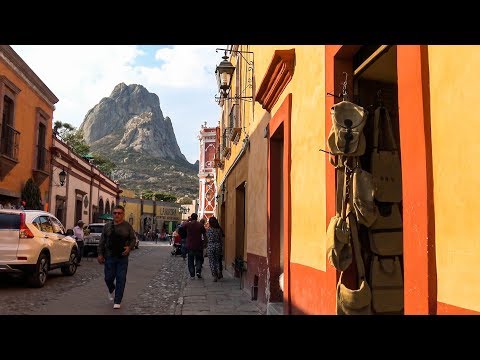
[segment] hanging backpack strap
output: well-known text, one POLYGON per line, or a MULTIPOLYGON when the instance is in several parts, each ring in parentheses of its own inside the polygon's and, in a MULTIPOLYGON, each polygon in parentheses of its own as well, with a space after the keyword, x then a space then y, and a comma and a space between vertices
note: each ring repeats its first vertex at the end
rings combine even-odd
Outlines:
MULTIPOLYGON (((383 106, 379 106, 374 113, 374 130, 373 143, 373 147, 378 153, 379 149, 380 125, 380 121, 385 122, 383 127, 386 131, 385 135, 382 132, 382 136, 387 136, 388 136, 390 143, 391 147, 390 151, 397 151, 397 147, 389 114, 388 110, 383 106)), ((386 150, 385 148, 381 150, 386 150)))
POLYGON ((341 213, 341 217, 346 220, 347 216, 347 210, 351 195, 350 192, 350 184, 352 172, 352 170, 349 165, 349 157, 345 158, 344 167, 344 172, 343 193, 343 197, 341 213))
POLYGON ((352 239, 353 245, 353 250, 355 258, 357 268, 357 272, 359 283, 365 279, 365 268, 363 260, 361 253, 361 245, 359 240, 358 229, 356 219, 354 213, 350 212, 348 216, 349 225, 351 230, 352 239))

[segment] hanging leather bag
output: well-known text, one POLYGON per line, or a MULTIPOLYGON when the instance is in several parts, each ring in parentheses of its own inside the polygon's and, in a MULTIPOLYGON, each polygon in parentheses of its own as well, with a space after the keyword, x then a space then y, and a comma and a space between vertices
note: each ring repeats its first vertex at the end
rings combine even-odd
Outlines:
POLYGON ((399 256, 383 258, 385 257, 374 256, 372 261, 370 279, 372 291, 372 306, 375 313, 387 313, 392 314, 402 312, 404 307, 404 292, 403 277, 399 256))
POLYGON ((399 154, 394 137, 389 113, 385 107, 381 106, 374 111, 374 122, 373 151, 371 155, 371 172, 374 178, 375 188, 375 198, 381 202, 400 202, 402 199, 402 189, 401 166, 399 154), (383 144, 389 140, 391 146, 383 146, 384 148, 380 150, 380 136, 383 144), (379 131, 384 128, 386 131, 379 131))
POLYGON ((332 125, 327 142, 331 153, 335 155, 352 156, 360 156, 364 154, 366 146, 366 141, 363 133, 363 129, 365 125, 368 113, 364 108, 348 101, 343 101, 336 104, 331 108, 332 125))
POLYGON ((377 220, 377 210, 374 199, 375 192, 374 191, 374 183, 373 176, 368 172, 360 168, 360 163, 357 157, 356 162, 356 166, 353 171, 352 180, 352 202, 351 202, 353 210, 359 223, 369 227, 377 220))
POLYGON ((394 203, 380 203, 377 219, 369 229, 369 236, 370 248, 373 253, 384 256, 402 255, 403 251, 403 222, 398 204, 394 203))
POLYGON ((337 287, 337 314, 342 315, 366 315, 371 314, 371 307, 372 295, 371 290, 366 280, 364 263, 361 254, 360 242, 358 236, 358 231, 354 214, 351 212, 348 216, 348 220, 352 234, 353 250, 357 267, 358 284, 359 284, 357 289, 349 289, 342 283, 343 271, 340 275, 337 287))

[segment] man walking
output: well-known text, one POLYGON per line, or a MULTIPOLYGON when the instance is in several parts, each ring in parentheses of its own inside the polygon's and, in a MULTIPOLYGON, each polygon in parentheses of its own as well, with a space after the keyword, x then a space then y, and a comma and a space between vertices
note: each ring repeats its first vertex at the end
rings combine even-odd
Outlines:
POLYGON ((104 226, 98 248, 98 262, 104 265, 105 282, 108 288, 108 297, 110 301, 114 300, 114 309, 120 309, 126 282, 126 278, 128 266, 128 258, 130 251, 134 248, 136 240, 133 228, 129 222, 124 221, 125 213, 123 206, 117 205, 113 211, 113 222, 109 222, 104 226))
POLYGON ((82 220, 78 220, 77 224, 78 225, 73 228, 74 233, 74 237, 76 240, 78 248, 78 253, 77 266, 80 266, 80 263, 83 255, 84 243, 84 233, 83 229, 84 223, 82 220))
POLYGON ((195 272, 198 278, 202 278, 201 273, 203 263, 204 259, 203 253, 205 237, 206 237, 206 232, 205 228, 201 223, 197 221, 198 217, 196 213, 191 214, 191 221, 185 225, 187 232, 187 238, 186 245, 188 252, 188 268, 190 275, 191 279, 195 279, 195 272))

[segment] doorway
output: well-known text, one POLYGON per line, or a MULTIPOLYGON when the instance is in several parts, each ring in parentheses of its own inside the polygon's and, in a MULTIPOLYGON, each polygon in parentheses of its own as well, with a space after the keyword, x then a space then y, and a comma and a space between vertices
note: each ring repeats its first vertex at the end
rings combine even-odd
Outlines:
POLYGON ((75 225, 76 225, 78 221, 82 219, 82 207, 83 203, 82 200, 77 198, 76 200, 75 207, 75 225))
POLYGON ((236 189, 236 208, 235 227, 235 257, 244 259, 245 229, 245 186, 246 182, 242 182, 236 189))
MULTIPOLYGON (((377 46, 368 52, 366 46, 348 45, 327 45, 325 49, 325 61, 326 71, 325 84, 328 92, 341 95, 344 78, 344 72, 348 73, 348 95, 360 95, 358 91, 354 91, 354 70, 375 62, 393 48, 396 53, 398 120, 400 139, 398 146, 401 157, 401 178, 402 186, 401 199, 402 239, 403 244, 402 265, 404 314, 436 314, 437 296, 434 210, 433 205, 433 193, 430 103, 429 60, 429 46, 423 45, 377 46)), ((335 214, 335 168, 329 165, 329 161, 326 157, 326 187, 327 191, 326 204, 326 222, 335 214)), ((332 126, 330 108, 340 100, 330 96, 325 96, 325 128, 329 130, 332 126)), ((338 281, 339 272, 332 268, 331 274, 332 286, 336 286, 335 276, 338 281)), ((335 302, 330 302, 327 311, 334 312, 335 302)), ((356 77, 360 77, 362 71, 356 70, 356 77)))
POLYGON ((284 185, 283 181, 284 167, 284 124, 282 123, 271 137, 269 150, 270 152, 270 218, 269 226, 270 230, 269 269, 269 285, 270 295, 269 302, 283 302, 283 291, 281 290, 279 282, 280 276, 284 271, 283 251, 284 235, 284 185))
MULTIPOLYGON (((221 198, 222 200, 220 216, 220 224, 224 234, 227 234, 226 223, 226 208, 224 198, 224 194, 222 194, 221 198)), ((223 243, 224 245, 222 251, 223 251, 222 258, 224 259, 223 263, 225 271, 227 268, 225 260, 226 258, 226 250, 227 242, 225 238, 223 243)))

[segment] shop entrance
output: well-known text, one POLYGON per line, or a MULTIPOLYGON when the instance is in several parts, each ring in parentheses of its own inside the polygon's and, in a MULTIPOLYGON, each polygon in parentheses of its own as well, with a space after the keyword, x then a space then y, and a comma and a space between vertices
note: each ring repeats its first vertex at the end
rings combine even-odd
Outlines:
POLYGON ((375 204, 377 208, 377 219, 370 227, 359 225, 359 237, 362 244, 362 250, 368 281, 372 290, 372 310, 378 314, 403 314, 404 285, 403 280, 403 263, 402 178, 400 162, 401 156, 399 126, 397 69, 397 46, 385 47, 378 48, 362 47, 353 58, 354 71, 353 94, 354 102, 368 110, 368 116, 364 131, 366 142, 366 151, 360 158, 361 168, 372 174, 378 187, 375 197, 375 204))
POLYGON ((284 246, 284 185, 283 181, 284 169, 284 125, 282 123, 271 137, 269 149, 270 155, 270 216, 269 223, 270 231, 269 254, 269 291, 270 293, 269 302, 274 303, 278 303, 283 302, 283 293, 279 282, 280 276, 284 271, 283 250, 284 246))

